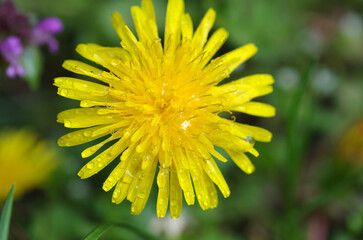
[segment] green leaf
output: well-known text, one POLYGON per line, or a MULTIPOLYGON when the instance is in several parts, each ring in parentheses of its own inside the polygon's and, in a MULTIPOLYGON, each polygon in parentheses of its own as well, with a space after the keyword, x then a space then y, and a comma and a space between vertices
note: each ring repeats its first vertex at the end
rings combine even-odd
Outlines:
POLYGON ((109 223, 100 226, 96 228, 87 235, 84 239, 85 240, 97 240, 105 233, 111 228, 114 227, 123 228, 131 231, 138 235, 142 238, 148 240, 156 240, 161 238, 157 238, 149 233, 135 227, 131 225, 124 223, 109 223))
POLYGON ((28 83, 30 87, 32 90, 36 90, 38 88, 40 81, 40 77, 42 69, 42 57, 39 49, 34 47, 28 47, 30 48, 26 48, 20 60, 20 62, 25 69, 25 79, 28 83))
POLYGON ((13 199, 13 194, 15 185, 14 183, 8 195, 4 205, 0 219, 0 240, 7 240, 8 238, 8 236, 10 221, 12 209, 13 199))

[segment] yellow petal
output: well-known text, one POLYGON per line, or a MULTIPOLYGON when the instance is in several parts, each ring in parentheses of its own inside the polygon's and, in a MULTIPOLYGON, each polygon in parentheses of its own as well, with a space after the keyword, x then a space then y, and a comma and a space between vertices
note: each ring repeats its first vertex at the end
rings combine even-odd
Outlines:
POLYGON ((174 167, 171 168, 170 177, 170 213, 172 218, 178 218, 180 215, 182 208, 182 190, 179 183, 178 179, 177 174, 174 167))
POLYGON ((217 207, 218 203, 218 194, 216 188, 214 184, 209 177, 205 174, 203 176, 203 180, 205 184, 205 187, 207 191, 209 200, 209 204, 207 207, 207 209, 211 209, 217 207))
POLYGON ((60 88, 71 89, 82 91, 87 91, 95 95, 102 95, 100 96, 106 95, 109 88, 109 87, 99 84, 88 81, 78 79, 69 77, 59 77, 54 79, 54 85, 60 88))
POLYGON ((275 116, 275 108, 272 106, 264 103, 254 102, 248 102, 241 105, 230 108, 230 110, 235 111, 241 112, 256 116, 265 117, 271 117, 275 116))
POLYGON ((120 140, 114 144, 113 148, 109 148, 104 151, 100 154, 90 161, 84 166, 82 168, 78 173, 82 180, 83 179, 90 177, 96 174, 109 164, 112 161, 123 151, 126 149, 127 145, 120 140), (116 149, 116 151, 110 151, 114 149, 116 149))
MULTIPOLYGON (((82 158, 86 158, 92 155, 107 143, 118 138, 121 136, 116 136, 119 134, 113 134, 108 138, 100 143, 97 144, 84 150, 81 154, 82 158)), ((121 130, 117 131, 120 132, 121 132, 121 130)))
POLYGON ((234 70, 241 64, 246 61, 251 57, 257 52, 257 47, 253 44, 248 44, 225 54, 222 56, 212 61, 203 71, 207 73, 208 84, 214 83, 215 84, 228 77, 230 73, 234 70))
POLYGON ((203 50, 203 58, 201 63, 199 63, 203 66, 207 64, 209 60, 213 57, 225 42, 226 41, 228 37, 228 33, 225 29, 221 28, 214 32, 213 34, 208 41, 206 45, 203 50))
POLYGON ((122 161, 117 165, 108 177, 104 183, 102 188, 103 188, 104 191, 108 191, 118 183, 119 181, 123 176, 126 170, 127 161, 122 161))
POLYGON ((243 124, 235 122, 230 122, 229 121, 230 125, 229 131, 235 135, 240 137, 246 139, 250 136, 254 140, 265 142, 267 142, 271 141, 272 135, 272 133, 262 128, 245 124, 243 124))
POLYGON ((102 128, 104 126, 97 126, 95 127, 94 127, 83 129, 69 133, 59 138, 58 143, 59 146, 73 146, 82 144, 93 140, 104 136, 108 134, 108 132, 104 132, 100 134, 94 134, 94 132, 102 128))
POLYGON ((209 9, 203 18, 200 24, 196 30, 193 37, 192 42, 192 46, 197 52, 201 51, 203 47, 207 40, 208 34, 212 27, 214 23, 216 15, 215 11, 213 9, 209 9))
POLYGON ((145 171, 144 175, 141 174, 137 177, 139 177, 139 181, 137 194, 135 198, 132 203, 131 209, 131 213, 137 215, 141 213, 141 212, 144 208, 148 199, 152 187, 157 165, 157 159, 154 159, 153 162, 149 168, 145 171))
POLYGON ((218 186, 222 193, 225 198, 229 196, 230 194, 230 190, 223 176, 215 162, 212 158, 203 161, 202 165, 205 171, 213 182, 218 186))
POLYGON ((270 85, 274 83, 274 80, 272 76, 268 74, 254 74, 232 82, 233 84, 238 86, 239 84, 246 85, 259 86, 263 86, 270 85))
POLYGON ((70 71, 75 73, 80 74, 94 78, 104 82, 106 83, 110 82, 102 75, 103 71, 99 69, 79 61, 73 60, 67 60, 63 63, 62 67, 70 71))
MULTIPOLYGON (((175 168, 179 181, 180 186, 182 189, 183 190, 185 199, 188 205, 193 205, 195 200, 195 197, 192 182, 191 182, 189 170, 185 169, 182 164, 180 160, 176 157, 173 159, 175 164, 175 168)), ((176 156, 178 155, 174 154, 172 155, 176 156)))
POLYGON ((105 67, 111 66, 112 65, 108 64, 114 60, 120 60, 123 62, 129 62, 130 60, 130 54, 126 50, 119 47, 103 47, 96 44, 81 44, 77 45, 76 50, 79 54, 87 59, 92 61, 105 67))
POLYGON ((248 174, 251 174, 255 169, 255 168, 249 159, 244 153, 231 151, 227 151, 227 152, 230 156, 232 159, 240 169, 248 174))
POLYGON ((122 45, 125 49, 131 53, 137 54, 137 49, 136 45, 137 41, 136 37, 135 37, 126 25, 123 19, 119 13, 115 11, 112 15, 112 21, 114 28, 119 36, 122 40, 122 45))
POLYGON ((189 14, 185 13, 187 14, 183 14, 181 22, 181 28, 182 36, 183 40, 191 40, 193 36, 193 25, 192 20, 189 14))
POLYGON ((170 53, 174 51, 177 45, 180 40, 181 31, 180 26, 181 19, 184 13, 184 1, 182 0, 169 0, 168 3, 167 7, 166 20, 165 29, 164 46, 165 52, 170 52, 170 53))
POLYGON ((157 203, 157 217, 162 218, 165 216, 168 207, 169 199, 169 170, 166 168, 160 168, 157 178, 157 182, 159 190, 158 192, 157 203))
POLYGON ((99 108, 80 108, 76 109, 70 109, 62 112, 58 114, 58 118, 57 121, 63 123, 65 127, 72 128, 84 128, 93 126, 100 125, 108 124, 117 122, 121 120, 120 116, 117 114, 112 114, 102 115, 98 114, 98 112, 99 108))

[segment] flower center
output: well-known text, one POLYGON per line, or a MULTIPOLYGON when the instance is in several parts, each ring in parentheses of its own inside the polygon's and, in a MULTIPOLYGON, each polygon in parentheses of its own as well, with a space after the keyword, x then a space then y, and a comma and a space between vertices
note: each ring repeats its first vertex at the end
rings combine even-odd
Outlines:
POLYGON ((163 84, 161 89, 157 91, 147 91, 144 96, 145 102, 142 112, 142 116, 148 115, 152 125, 158 125, 160 124, 165 126, 174 127, 185 129, 191 126, 190 120, 193 113, 193 105, 195 110, 195 105, 193 102, 193 97, 186 94, 180 89, 173 89, 175 88, 168 89, 168 85, 163 84))

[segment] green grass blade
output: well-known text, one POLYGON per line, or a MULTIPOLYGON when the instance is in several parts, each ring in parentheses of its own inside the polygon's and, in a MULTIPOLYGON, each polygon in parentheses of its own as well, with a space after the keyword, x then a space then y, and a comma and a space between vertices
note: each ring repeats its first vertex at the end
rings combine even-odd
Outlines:
POLYGON ((291 209, 293 206, 296 184, 298 177, 301 156, 298 156, 298 151, 296 141, 296 139, 298 136, 296 132, 297 118, 301 104, 302 99, 312 72, 317 62, 316 60, 312 60, 305 71, 302 77, 296 92, 292 100, 292 103, 290 107, 288 123, 288 127, 287 131, 289 159, 287 166, 287 185, 285 201, 287 210, 291 209))
POLYGON ((149 233, 135 227, 131 225, 124 223, 108 223, 110 224, 105 224, 98 227, 91 231, 84 239, 85 240, 97 240, 111 228, 114 227, 122 228, 130 231, 133 232, 141 237, 146 240, 156 240, 161 238, 157 238, 149 233))
POLYGON ((114 225, 112 224, 105 224, 96 228, 85 237, 84 240, 96 240, 98 239, 105 233, 114 225))
POLYGON ((11 214, 12 210, 13 200, 13 194, 15 185, 14 183, 8 195, 4 205, 0 219, 0 240, 6 240, 8 239, 8 235, 10 223, 11 214))

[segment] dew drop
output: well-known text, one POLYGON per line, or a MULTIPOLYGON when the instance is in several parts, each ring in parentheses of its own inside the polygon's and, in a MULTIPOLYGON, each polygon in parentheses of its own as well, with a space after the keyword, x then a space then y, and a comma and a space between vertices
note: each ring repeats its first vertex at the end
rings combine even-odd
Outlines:
POLYGON ((60 92, 61 97, 62 96, 66 96, 68 94, 68 90, 66 89, 62 89, 60 92))
POLYGON ((131 135, 130 131, 126 131, 123 136, 126 138, 127 138, 131 135))
POLYGON ((91 162, 87 164, 87 168, 91 170, 94 166, 94 164, 95 163, 91 162))
POLYGON ((142 199, 145 198, 145 193, 141 192, 139 193, 138 193, 137 197, 142 199))
POLYGON ((64 126, 70 128, 72 125, 71 121, 69 120, 65 120, 64 122, 64 126))
POLYGON ((246 172, 249 174, 253 172, 254 171, 254 167, 252 166, 250 166, 246 168, 246 172))
POLYGON ((114 179, 113 175, 112 177, 111 175, 108 179, 108 181, 112 182, 114 179))
POLYGON ((86 137, 90 137, 92 135, 92 131, 90 130, 86 130, 84 133, 85 138, 86 137))
POLYGON ((139 144, 136 148, 136 152, 141 153, 143 150, 141 146, 139 144))
POLYGON ((88 107, 88 102, 86 101, 81 101, 80 106, 83 107, 88 107))
POLYGON ((120 190, 115 191, 117 190, 115 190, 113 194, 113 198, 116 199, 120 196, 120 190))
POLYGON ((254 138, 250 135, 249 134, 246 140, 248 143, 254 143, 255 142, 254 138))
POLYGON ((112 185, 107 182, 106 181, 103 185, 103 187, 102 187, 104 191, 108 191, 111 187, 110 186, 112 185))
POLYGON ((103 163, 98 163, 98 168, 99 168, 103 167, 103 163))

